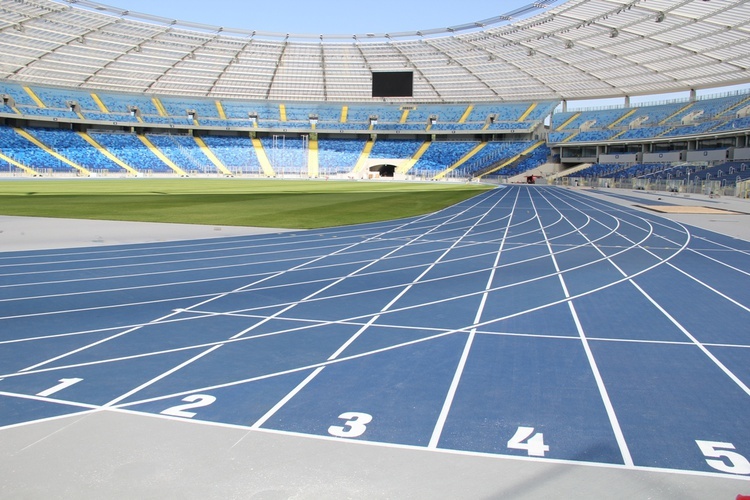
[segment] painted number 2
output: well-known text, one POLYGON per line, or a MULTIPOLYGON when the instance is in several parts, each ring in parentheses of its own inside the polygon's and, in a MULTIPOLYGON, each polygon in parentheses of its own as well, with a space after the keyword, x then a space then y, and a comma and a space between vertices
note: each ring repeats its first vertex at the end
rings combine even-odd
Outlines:
POLYGON ((730 450, 734 450, 735 446, 731 443, 696 440, 696 443, 706 458, 707 464, 720 471, 735 474, 741 474, 743 475, 750 474, 750 461, 746 458, 738 453, 730 450))
POLYGON ((328 431, 332 436, 348 438, 353 438, 361 436, 366 430, 366 425, 372 421, 373 417, 369 414, 356 412, 347 412, 340 415, 338 418, 345 420, 344 426, 329 426, 328 431))
POLYGON ((508 441, 507 446, 510 449, 526 450, 529 456, 542 457, 544 456, 545 452, 549 451, 549 446, 545 445, 542 432, 534 434, 534 427, 519 427, 512 438, 508 441))
POLYGON ((183 398, 182 401, 189 403, 187 404, 174 406, 160 412, 161 414, 180 417, 189 418, 195 417, 196 413, 187 411, 186 410, 198 408, 207 406, 216 401, 216 397, 209 395, 195 394, 183 398))

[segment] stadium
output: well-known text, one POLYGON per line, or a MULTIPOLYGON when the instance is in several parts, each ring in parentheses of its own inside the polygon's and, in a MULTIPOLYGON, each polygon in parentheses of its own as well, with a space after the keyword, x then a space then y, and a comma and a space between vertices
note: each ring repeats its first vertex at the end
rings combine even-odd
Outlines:
POLYGON ((479 21, 431 30, 339 35, 289 34, 229 28, 132 12, 89 0, 0 0, 0 361, 0 427, 4 494, 11 498, 189 497, 228 498, 602 498, 730 498, 750 494, 750 341, 750 242, 750 4, 741 0, 544 0, 479 21))

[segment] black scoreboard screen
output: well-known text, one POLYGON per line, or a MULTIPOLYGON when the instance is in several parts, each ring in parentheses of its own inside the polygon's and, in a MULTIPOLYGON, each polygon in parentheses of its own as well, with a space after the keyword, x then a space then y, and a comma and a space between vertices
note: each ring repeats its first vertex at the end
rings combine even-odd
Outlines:
POLYGON ((409 71, 385 71, 381 72, 372 72, 372 97, 413 97, 413 72, 409 71))

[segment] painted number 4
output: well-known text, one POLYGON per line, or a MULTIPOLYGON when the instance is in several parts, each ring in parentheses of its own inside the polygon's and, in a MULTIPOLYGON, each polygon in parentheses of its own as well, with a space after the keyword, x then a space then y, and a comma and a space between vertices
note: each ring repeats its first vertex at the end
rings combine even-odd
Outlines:
POLYGON ((544 444, 543 433, 538 433, 534 434, 534 427, 519 427, 512 438, 508 441, 507 446, 510 449, 526 450, 529 456, 542 457, 544 456, 545 452, 549 451, 549 446, 544 444))
POLYGON ((750 474, 750 461, 746 458, 738 453, 730 450, 734 450, 735 446, 731 443, 696 440, 696 443, 706 458, 707 464, 720 471, 735 474, 741 474, 743 475, 750 474))

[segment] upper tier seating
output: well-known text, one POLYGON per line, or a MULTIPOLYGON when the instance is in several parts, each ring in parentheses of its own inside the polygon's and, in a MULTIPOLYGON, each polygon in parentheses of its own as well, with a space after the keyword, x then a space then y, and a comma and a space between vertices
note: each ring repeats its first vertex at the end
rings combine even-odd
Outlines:
POLYGON ((492 128, 500 130, 529 128, 528 124, 542 121, 558 103, 554 101, 457 104, 337 103, 242 101, 231 99, 198 98, 151 95, 55 88, 36 85, 25 90, 22 85, 11 82, 2 82, 0 89, 25 115, 72 119, 82 118, 98 121, 171 125, 201 125, 219 127, 233 127, 274 128, 294 130, 311 128, 311 118, 315 119, 316 127, 325 130, 369 130, 372 118, 377 120, 375 128, 382 130, 424 131, 439 123, 439 130, 458 128, 465 130, 480 130, 489 124, 489 116, 495 120, 492 128), (255 122, 250 120, 251 116, 258 118, 255 122))
POLYGON ((29 106, 37 106, 36 102, 33 99, 24 89, 21 85, 9 82, 0 82, 0 94, 6 95, 13 99, 16 105, 29 106))
POLYGON ((161 97, 160 101, 170 117, 187 117, 188 112, 195 112, 195 118, 199 121, 204 118, 219 118, 218 109, 214 101, 203 99, 192 99, 169 97, 161 97))
POLYGON ((143 95, 122 94, 118 94, 106 92, 97 92, 97 95, 110 113, 127 114, 131 114, 131 107, 137 108, 142 115, 149 115, 158 116, 159 112, 156 107, 151 97, 143 95))
POLYGON ((74 89, 57 89, 35 86, 31 88, 37 96, 43 101, 46 106, 50 108, 69 109, 71 103, 79 104, 81 110, 92 111, 98 111, 99 107, 92 97, 90 92, 74 89))
POLYGON ((599 142, 610 140, 640 140, 660 137, 671 138, 701 135, 711 132, 729 131, 750 127, 750 120, 736 117, 739 111, 750 104, 750 94, 745 93, 721 97, 697 100, 693 102, 681 102, 630 108, 621 108, 613 110, 577 111, 554 114, 552 121, 552 131, 548 135, 548 142, 553 143, 599 142))
POLYGON ((570 142, 595 142, 607 140, 611 138, 619 132, 615 130, 590 130, 582 131, 575 136, 570 142))
POLYGON ((680 103, 673 103, 640 107, 635 108, 635 112, 622 122, 622 126, 631 126, 631 124, 638 124, 643 127, 657 126, 666 121, 669 117, 674 115, 685 107, 688 103, 682 102, 680 103))

